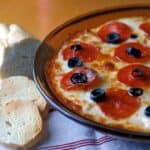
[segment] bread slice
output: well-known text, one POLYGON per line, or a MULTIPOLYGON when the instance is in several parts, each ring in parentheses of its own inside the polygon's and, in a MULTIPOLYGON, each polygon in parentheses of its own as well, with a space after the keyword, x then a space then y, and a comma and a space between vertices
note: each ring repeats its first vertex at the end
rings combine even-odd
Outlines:
POLYGON ((2 41, 6 40, 4 41, 7 42, 8 46, 10 46, 20 42, 24 40, 32 37, 32 35, 24 30, 23 28, 16 24, 8 24, 0 23, 0 34, 1 32, 0 36, 0 40, 2 41))
POLYGON ((39 109, 42 114, 46 114, 44 113, 47 112, 47 104, 46 102, 37 89, 34 82, 27 77, 23 76, 11 76, 11 77, 4 79, 0 85, 0 104, 3 105, 4 105, 14 99, 15 100, 26 101, 30 101, 37 105, 39 109))
POLYGON ((4 144, 8 146, 19 148, 27 148, 31 146, 37 142, 40 138, 42 133, 42 128, 43 126, 41 117, 38 109, 37 106, 30 102, 16 101, 14 100, 10 102, 3 106, 0 106, 0 143, 4 144))

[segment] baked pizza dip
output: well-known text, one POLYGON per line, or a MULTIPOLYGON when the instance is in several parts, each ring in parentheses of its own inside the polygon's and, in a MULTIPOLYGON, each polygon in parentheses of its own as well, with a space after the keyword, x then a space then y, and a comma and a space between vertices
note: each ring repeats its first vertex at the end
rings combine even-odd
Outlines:
POLYGON ((134 17, 132 18, 123 18, 107 22, 95 28, 87 29, 84 31, 77 34, 64 43, 56 55, 51 59, 47 61, 45 68, 45 76, 50 89, 60 102, 62 103, 68 108, 82 116, 99 123, 106 125, 133 131, 146 132, 150 132, 150 19, 145 17, 134 17))

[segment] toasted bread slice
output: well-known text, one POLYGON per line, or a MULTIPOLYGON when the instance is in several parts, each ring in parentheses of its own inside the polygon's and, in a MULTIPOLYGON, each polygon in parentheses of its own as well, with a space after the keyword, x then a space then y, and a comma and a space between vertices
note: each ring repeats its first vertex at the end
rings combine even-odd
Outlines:
POLYGON ((1 128, 0 135, 0 143, 4 144, 8 146, 20 148, 27 148, 31 146, 37 142, 40 139, 42 131, 42 119, 40 115, 39 111, 36 105, 31 102, 15 101, 16 100, 9 102, 5 105, 4 106, 0 106, 0 130, 1 128))
POLYGON ((21 76, 13 76, 8 78, 7 78, 3 80, 0 86, 0 104, 3 105, 4 105, 9 102, 13 99, 23 101, 30 101, 37 105, 39 109, 42 114, 45 114, 45 111, 47 111, 47 104, 46 102, 41 95, 37 89, 33 81, 28 78, 29 77, 21 76))

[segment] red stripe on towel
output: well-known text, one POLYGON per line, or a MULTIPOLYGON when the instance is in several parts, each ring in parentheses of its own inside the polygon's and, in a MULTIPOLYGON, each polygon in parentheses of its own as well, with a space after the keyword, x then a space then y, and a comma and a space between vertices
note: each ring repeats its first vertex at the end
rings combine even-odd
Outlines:
POLYGON ((98 139, 86 139, 73 142, 72 142, 65 144, 58 145, 52 146, 48 146, 39 148, 39 150, 61 150, 59 149, 64 150, 70 149, 68 150, 74 149, 85 146, 96 145, 94 146, 99 145, 100 145, 110 141, 115 140, 114 138, 106 136, 102 137, 98 139))

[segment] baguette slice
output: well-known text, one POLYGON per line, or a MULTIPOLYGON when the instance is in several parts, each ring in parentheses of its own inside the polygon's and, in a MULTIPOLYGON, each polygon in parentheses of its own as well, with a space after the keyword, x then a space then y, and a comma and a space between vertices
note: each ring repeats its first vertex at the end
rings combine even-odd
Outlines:
POLYGON ((26 148, 30 147, 34 144, 40 139, 42 132, 42 120, 38 109, 36 105, 35 105, 31 102, 15 101, 11 101, 4 106, 0 106, 0 143, 1 143, 7 146, 18 148, 26 148))
POLYGON ((46 113, 44 112, 47 112, 47 104, 46 102, 41 95, 37 89, 33 81, 28 78, 24 76, 13 76, 8 78, 7 78, 3 80, 0 86, 0 104, 3 105, 4 105, 9 102, 13 99, 23 101, 30 101, 37 105, 39 109, 42 114, 42 115, 46 113))
POLYGON ((0 23, 0 34, 1 32, 0 36, 0 40, 3 41, 5 41, 5 44, 6 42, 8 46, 11 46, 24 40, 32 37, 32 35, 24 30, 23 28, 16 24, 10 24, 0 23))

